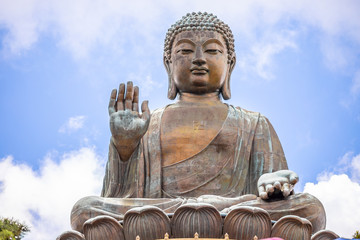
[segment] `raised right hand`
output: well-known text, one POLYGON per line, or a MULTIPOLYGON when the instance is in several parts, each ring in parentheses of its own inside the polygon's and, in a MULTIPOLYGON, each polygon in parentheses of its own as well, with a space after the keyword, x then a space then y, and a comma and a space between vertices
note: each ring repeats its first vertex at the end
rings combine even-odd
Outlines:
POLYGON ((140 114, 138 109, 139 95, 139 89, 137 86, 133 87, 133 82, 127 82, 126 93, 125 92, 125 84, 120 83, 118 94, 116 89, 112 90, 109 103, 110 129, 112 135, 112 139, 123 161, 127 161, 137 146, 140 140, 147 131, 150 119, 150 112, 148 106, 148 101, 144 101, 141 106, 142 114, 140 114))

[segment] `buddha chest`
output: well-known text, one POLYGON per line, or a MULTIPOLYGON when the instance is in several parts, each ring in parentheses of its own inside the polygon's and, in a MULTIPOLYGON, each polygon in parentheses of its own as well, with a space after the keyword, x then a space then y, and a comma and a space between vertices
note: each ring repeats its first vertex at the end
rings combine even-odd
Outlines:
POLYGON ((177 103, 166 108, 163 114, 161 125, 161 133, 160 137, 161 145, 162 162, 163 166, 167 166, 188 158, 197 153, 211 142, 220 130, 227 116, 228 108, 226 104, 211 104, 177 103))

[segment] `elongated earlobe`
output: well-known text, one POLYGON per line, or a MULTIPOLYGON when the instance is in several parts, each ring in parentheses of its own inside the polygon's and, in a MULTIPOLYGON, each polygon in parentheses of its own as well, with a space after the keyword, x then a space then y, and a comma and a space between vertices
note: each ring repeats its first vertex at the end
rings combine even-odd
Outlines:
POLYGON ((170 100, 174 100, 176 98, 177 94, 177 89, 173 80, 172 79, 172 78, 169 74, 169 80, 168 93, 168 97, 170 100))
POLYGON ((231 98, 230 82, 230 75, 225 81, 223 86, 221 90, 221 93, 224 100, 227 100, 231 98))
POLYGON ((221 93, 224 100, 227 100, 231 98, 230 82, 231 74, 236 62, 236 59, 235 54, 234 54, 229 64, 229 69, 224 83, 221 89, 221 93))
POLYGON ((170 100, 174 100, 176 98, 178 90, 177 89, 173 79, 172 78, 171 69, 170 65, 171 63, 169 59, 164 56, 163 62, 167 72, 168 76, 168 97, 170 100))

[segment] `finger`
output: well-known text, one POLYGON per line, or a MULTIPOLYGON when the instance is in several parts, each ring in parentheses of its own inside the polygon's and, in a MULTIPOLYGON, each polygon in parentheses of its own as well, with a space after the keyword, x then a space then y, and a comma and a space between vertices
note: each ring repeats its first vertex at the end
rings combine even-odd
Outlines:
POLYGON ((148 101, 143 101, 141 107, 142 112, 142 116, 141 118, 146 121, 148 121, 150 118, 150 111, 148 107, 148 101))
POLYGON ((125 100, 125 109, 132 110, 133 94, 133 83, 130 81, 128 82, 127 83, 126 95, 125 100))
POLYGON ((299 181, 299 176, 294 172, 293 171, 290 175, 290 178, 289 179, 291 184, 294 185, 299 181))
POLYGON ((125 89, 125 85, 126 84, 122 83, 119 85, 119 89, 117 101, 117 111, 122 110, 124 110, 124 99, 125 89))
POLYGON ((269 197, 267 193, 265 192, 263 192, 259 194, 260 198, 264 200, 269 199, 269 197))
POLYGON ((271 184, 267 184, 266 187, 266 192, 269 193, 273 193, 274 191, 274 186, 271 184))
POLYGON ((280 190, 281 189, 281 185, 279 181, 276 181, 273 186, 275 187, 273 188, 280 190))
POLYGON ((115 108, 116 98, 117 90, 115 89, 113 89, 111 93, 109 104, 108 108, 109 114, 110 115, 115 112, 115 108))
POLYGON ((259 195, 261 199, 268 199, 268 195, 266 191, 265 192, 265 188, 262 184, 260 187, 259 185, 258 192, 259 190, 259 195))
POLYGON ((138 112, 139 112, 138 104, 139 100, 139 89, 136 85, 134 88, 133 104, 133 109, 131 110, 138 112))
POLYGON ((290 191, 289 184, 288 183, 284 183, 282 189, 282 193, 284 197, 288 197, 290 195, 290 191))

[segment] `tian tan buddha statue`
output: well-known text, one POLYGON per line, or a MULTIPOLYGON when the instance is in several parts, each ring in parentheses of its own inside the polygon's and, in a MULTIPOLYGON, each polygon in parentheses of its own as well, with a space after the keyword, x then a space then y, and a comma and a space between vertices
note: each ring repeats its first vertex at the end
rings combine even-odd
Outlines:
POLYGON ((73 208, 71 215, 72 228, 81 232, 83 224, 86 220, 101 215, 110 216, 118 220, 122 220, 126 212, 132 208, 149 205, 158 207, 167 213, 172 213, 181 206, 187 203, 200 203, 211 204, 219 211, 225 214, 239 206, 259 207, 266 210, 270 215, 272 220, 277 220, 285 215, 297 215, 310 221, 315 232, 325 228, 325 211, 319 200, 307 193, 294 194, 293 188, 298 181, 298 174, 288 169, 284 153, 278 137, 273 127, 267 118, 259 113, 250 111, 224 103, 222 99, 228 100, 231 96, 230 85, 230 77, 236 61, 233 35, 229 27, 215 16, 207 13, 189 13, 170 27, 166 36, 164 50, 164 64, 169 77, 168 98, 172 100, 178 97, 176 102, 150 113, 147 100, 141 104, 141 114, 139 110, 139 88, 130 82, 120 85, 118 92, 115 88, 111 93, 109 108, 111 136, 108 159, 101 197, 86 197, 78 201, 73 208))

